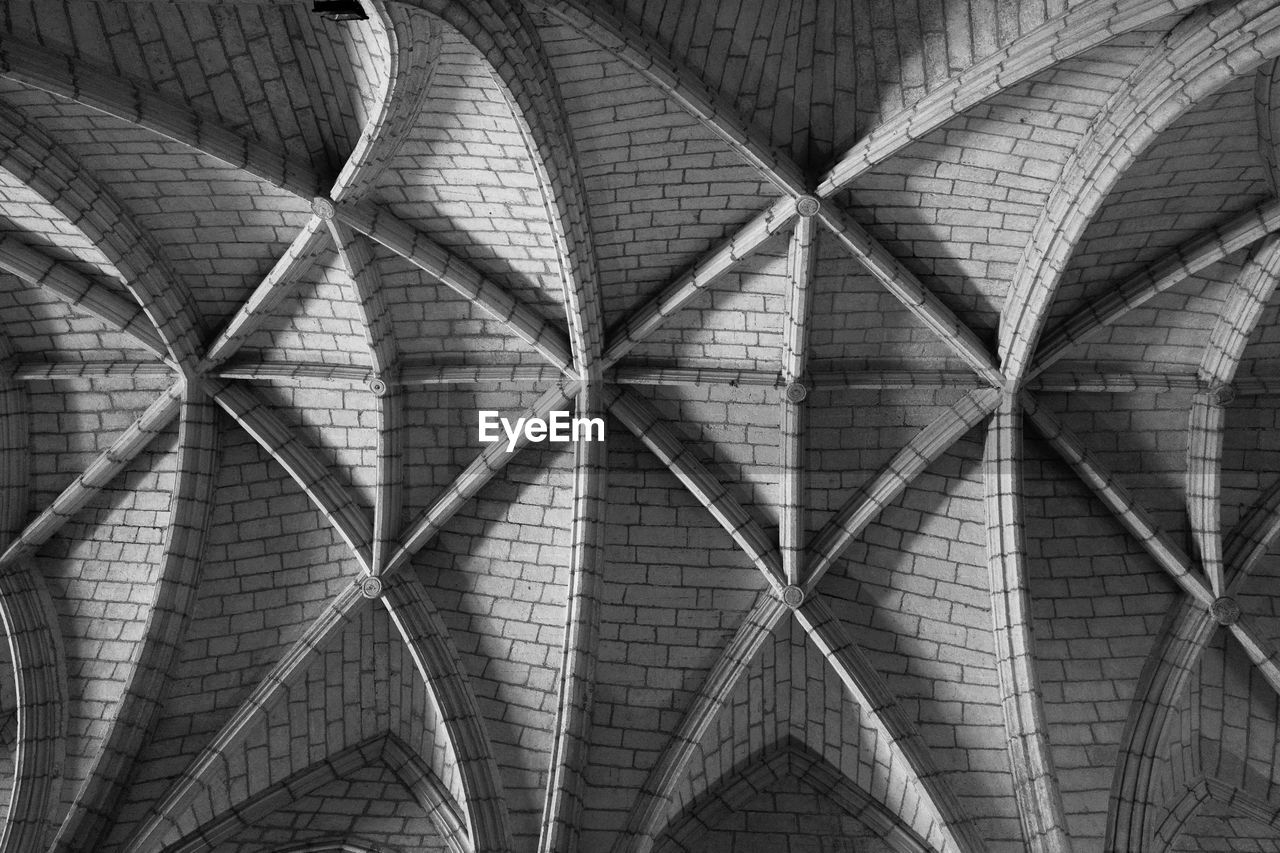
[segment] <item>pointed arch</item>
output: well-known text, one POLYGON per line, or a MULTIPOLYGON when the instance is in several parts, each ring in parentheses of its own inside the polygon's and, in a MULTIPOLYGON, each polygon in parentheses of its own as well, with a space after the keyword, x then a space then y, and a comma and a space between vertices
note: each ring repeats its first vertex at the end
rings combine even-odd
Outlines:
POLYGON ((603 311, 600 297, 596 257, 583 182, 577 165, 578 157, 558 87, 536 29, 522 3, 511 0, 478 0, 464 4, 443 0, 403 0, 438 16, 455 29, 481 53, 504 89, 527 142, 547 206, 552 234, 557 247, 568 312, 570 344, 578 373, 599 375, 603 341, 603 311))
POLYGON ((1007 383, 1016 387, 1024 383, 1064 269, 1081 235, 1119 178, 1156 136, 1185 112, 1233 78, 1249 72, 1280 51, 1280 9, 1259 0, 1244 3, 1207 7, 1193 14, 1176 27, 1134 72, 1111 100, 1062 171, 1020 259, 1002 313, 999 340, 1001 364, 1007 383))
MULTIPOLYGON (((392 772, 424 811, 452 853, 471 853, 472 849, 458 806, 452 799, 447 788, 412 747, 389 731, 349 746, 267 787, 201 825, 186 837, 165 848, 164 853, 206 853, 258 821, 361 768, 383 764, 392 772)), ((325 842, 307 844, 293 850, 350 850, 350 845, 325 842)))
POLYGON ((670 821, 654 845, 653 853, 675 853, 701 850, 700 843, 714 824, 743 807, 755 796, 772 784, 787 777, 798 778, 823 791, 844 811, 876 832, 895 853, 928 853, 930 846, 892 811, 860 787, 807 745, 791 737, 780 741, 755 753, 728 770, 701 795, 670 821))

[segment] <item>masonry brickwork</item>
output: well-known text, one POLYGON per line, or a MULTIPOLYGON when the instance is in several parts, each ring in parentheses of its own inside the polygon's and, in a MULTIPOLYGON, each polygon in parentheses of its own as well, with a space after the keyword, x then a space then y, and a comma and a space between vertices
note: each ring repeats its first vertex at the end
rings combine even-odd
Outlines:
POLYGON ((1280 851, 1280 462, 1276 398, 1280 391, 1280 5, 1270 0, 945 0, 359 0, 362 20, 331 21, 298 1, 5 0, 0 6, 0 770, 0 853, 286 853, 780 851, 791 853, 1280 851), (487 444, 476 430, 481 409, 515 420, 561 410, 608 421, 604 442, 487 444))

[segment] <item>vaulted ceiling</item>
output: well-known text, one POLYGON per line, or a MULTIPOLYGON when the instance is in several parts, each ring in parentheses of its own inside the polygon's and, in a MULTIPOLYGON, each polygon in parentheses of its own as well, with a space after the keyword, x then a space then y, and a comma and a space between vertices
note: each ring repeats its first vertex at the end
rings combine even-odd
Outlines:
POLYGON ((5 0, 0 28, 0 552, 0 853, 43 851, 850 851, 1280 851, 1280 423, 1280 3, 1258 0, 904 0, 361 0, 365 20, 331 21, 302 3, 261 0, 5 0), (608 419, 605 442, 484 444, 476 431, 481 409, 513 419, 561 410, 608 419))

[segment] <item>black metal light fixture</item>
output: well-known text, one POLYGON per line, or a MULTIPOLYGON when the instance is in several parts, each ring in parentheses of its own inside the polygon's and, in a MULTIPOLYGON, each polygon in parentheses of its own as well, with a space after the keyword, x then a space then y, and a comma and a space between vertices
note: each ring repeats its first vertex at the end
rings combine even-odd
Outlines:
POLYGON ((358 0, 314 0, 312 10, 313 12, 333 21, 352 21, 367 20, 367 14, 358 0))

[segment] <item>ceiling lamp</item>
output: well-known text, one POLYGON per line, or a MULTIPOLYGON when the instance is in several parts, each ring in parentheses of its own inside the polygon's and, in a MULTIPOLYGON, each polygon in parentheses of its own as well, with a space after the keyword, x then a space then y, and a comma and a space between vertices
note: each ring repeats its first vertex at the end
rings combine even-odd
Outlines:
POLYGON ((368 16, 358 0, 314 0, 312 9, 313 13, 319 14, 332 21, 352 21, 367 20, 368 16))

